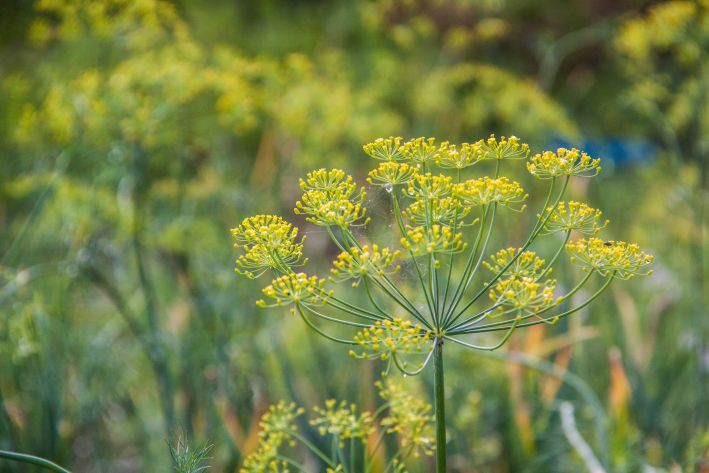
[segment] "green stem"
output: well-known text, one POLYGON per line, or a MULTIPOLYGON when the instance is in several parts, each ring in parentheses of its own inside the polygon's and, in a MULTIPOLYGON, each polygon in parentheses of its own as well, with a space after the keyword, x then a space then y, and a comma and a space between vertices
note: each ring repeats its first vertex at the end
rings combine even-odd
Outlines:
POLYGON ((295 431, 290 429, 283 429, 284 432, 290 435, 307 448, 318 457, 331 468, 336 468, 335 462, 322 451, 306 438, 302 435, 295 431))
MULTIPOLYGON (((553 210, 545 214, 545 210, 543 210, 537 223, 524 245, 518 250, 516 254, 494 278, 483 287, 453 318, 449 320, 447 327, 456 322, 465 312, 472 305, 485 293, 492 287, 495 283, 524 252, 528 248, 544 227, 553 213, 553 210)), ((556 208, 557 204, 563 196, 570 180, 570 176, 567 176, 561 189, 554 203, 551 207, 552 209, 556 208)), ((549 195, 550 195, 554 185, 553 180, 549 195)), ((549 198, 545 204, 546 210, 549 198)))
POLYGON ((288 464, 296 468, 299 472, 304 473, 309 473, 309 470, 308 470, 301 464, 285 456, 281 455, 276 455, 275 458, 288 464))
POLYGON ((564 239, 561 245, 547 265, 547 267, 537 278, 535 281, 536 283, 548 275, 551 271, 554 264, 565 247, 569 240, 571 235, 571 230, 568 230, 565 235, 564 239))
MULTIPOLYGON (((421 271, 413 253, 410 249, 409 252, 412 263, 416 270, 427 304, 432 320, 435 316, 435 312, 426 287, 421 271)), ((392 199, 393 211, 403 239, 408 237, 405 230, 397 197, 395 193, 392 193, 392 199)))
MULTIPOLYGON (((537 317, 554 309, 562 302, 573 296, 577 292, 582 288, 594 273, 589 271, 585 277, 571 290, 566 294, 560 297, 555 305, 545 308, 540 311, 531 313, 522 317, 522 321, 536 316, 537 317)), ((486 310, 475 316, 454 326, 447 330, 447 335, 458 335, 464 333, 482 319, 491 309, 486 309, 486 310)), ((517 309, 513 308, 497 314, 498 317, 517 311, 517 309)), ((510 322, 510 320, 494 323, 486 326, 496 326, 503 325, 510 322)))
MULTIPOLYGON (((472 247, 461 277, 451 298, 451 308, 455 302, 458 298, 464 283, 467 279, 468 273, 472 268, 472 265, 484 232, 487 214, 489 209, 489 203, 483 210, 480 220, 480 227, 475 241, 472 247)), ((444 313, 447 315, 450 310, 450 308, 444 308, 444 313)))
MULTIPOLYGON (((492 206, 490 222, 487 233, 478 257, 477 262, 474 266, 471 266, 474 258, 469 259, 469 264, 467 268, 468 272, 464 274, 460 282, 460 292, 456 291, 456 294, 451 301, 451 305, 446 314, 443 326, 448 328, 449 324, 448 322, 453 316, 455 311, 473 280, 484 258, 487 247, 490 240, 495 221, 497 207, 497 203, 493 203, 492 206)), ((476 253, 481 240, 477 240, 475 249, 476 253)), ((470 255, 474 257, 475 253, 470 255)))
POLYGON ((36 456, 14 452, 0 450, 0 458, 3 458, 20 462, 39 466, 48 470, 60 473, 70 473, 69 471, 50 461, 36 456))
MULTIPOLYGON (((442 301, 441 313, 444 314, 449 290, 451 281, 453 264, 453 253, 451 253, 449 257, 448 273, 447 278, 445 289, 442 301)), ((453 225, 453 234, 456 234, 457 230, 458 218, 458 212, 459 208, 457 206, 454 214, 453 225)), ((459 184, 461 179, 461 172, 458 168, 457 173, 456 183, 459 184)))
MULTIPOLYGON (((575 308, 566 311, 560 314, 540 319, 536 321, 523 323, 518 325, 519 328, 546 323, 566 317, 584 308, 590 304, 604 292, 614 279, 614 273, 606 281, 590 298, 580 305, 575 308)), ((501 325, 507 324, 511 322, 510 320, 478 326, 465 332, 466 333, 473 333, 488 332, 504 330, 508 330, 509 326, 502 327, 501 325)), ((525 320, 538 315, 542 313, 537 314, 532 314, 521 317, 525 320)), ((542 312, 545 312, 550 309, 546 309, 542 312)))
MULTIPOLYGON (((395 302, 405 310, 428 326, 415 307, 383 272, 378 275, 384 283, 371 276, 372 281, 379 287, 395 302)), ((361 251, 361 246, 352 233, 348 228, 341 228, 344 237, 349 238, 355 246, 357 246, 361 251)), ((386 317, 390 319, 392 317, 386 317)))
POLYGON ((298 313, 304 322, 312 329, 318 333, 322 336, 332 341, 339 343, 351 345, 356 345, 356 342, 350 340, 346 340, 331 336, 324 332, 312 323, 305 315, 302 310, 299 304, 296 307, 298 313))
POLYGON ((435 412, 436 434, 436 473, 446 473, 446 433, 445 410, 444 385, 443 346, 443 338, 435 339, 434 358, 434 390, 435 412))

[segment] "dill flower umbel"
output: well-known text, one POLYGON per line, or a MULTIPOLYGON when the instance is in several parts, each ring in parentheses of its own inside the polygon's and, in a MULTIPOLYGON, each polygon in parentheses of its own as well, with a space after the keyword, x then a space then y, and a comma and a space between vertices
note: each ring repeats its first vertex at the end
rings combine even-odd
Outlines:
POLYGON ((555 303, 554 295, 555 281, 551 280, 541 284, 530 277, 510 277, 510 278, 498 281, 496 285, 490 290, 490 298, 502 307, 506 306, 521 312, 525 310, 535 312, 553 306, 555 303))
POLYGON ((530 153, 530 147, 525 143, 521 143, 519 139, 515 136, 511 136, 507 138, 503 135, 498 141, 493 134, 487 140, 480 140, 474 144, 479 160, 484 160, 493 159, 498 160, 521 159, 526 159, 530 153))
POLYGON ((554 208, 548 208, 547 212, 551 214, 545 225, 545 230, 550 233, 561 231, 575 231, 589 235, 593 235, 597 233, 608 224, 607 220, 601 224, 600 221, 602 215, 601 211, 593 208, 584 203, 573 201, 561 202, 554 208))
POLYGON ((317 427, 321 436, 332 435, 337 439, 341 446, 344 446, 344 440, 349 439, 366 439, 374 430, 374 419, 371 413, 367 412, 357 413, 357 405, 342 401, 338 403, 335 399, 326 400, 324 408, 316 407, 312 410, 320 416, 310 421, 310 425, 317 427))
POLYGON ((458 147, 454 144, 443 142, 435 156, 435 162, 439 167, 444 168, 462 170, 477 163, 480 159, 479 147, 475 144, 463 143, 458 147))
POLYGON ((483 263, 492 273, 513 279, 529 278, 536 279, 544 274, 545 260, 538 257, 534 251, 528 250, 520 253, 519 249, 513 248, 501 249, 495 254, 490 257, 491 262, 484 261, 483 263))
POLYGON ((425 225, 429 222, 441 225, 450 226, 456 223, 462 226, 462 219, 470 213, 470 208, 464 207, 456 197, 448 197, 432 199, 428 201, 419 199, 415 200, 402 214, 417 225, 425 225))
POLYGON ((419 325, 407 320, 397 318, 392 320, 378 321, 370 327, 366 327, 355 335, 354 340, 364 352, 358 353, 354 351, 349 352, 353 357, 367 359, 381 359, 386 360, 394 354, 426 353, 430 351, 431 339, 428 333, 419 325))
POLYGON ((466 245, 462 240, 462 235, 453 231, 450 227, 437 224, 432 224, 429 229, 423 226, 407 227, 406 232, 406 236, 401 238, 401 245, 406 249, 412 252, 413 255, 420 256, 428 254, 441 253, 456 253, 464 250, 466 245))
POLYGON ((589 177, 596 176, 600 171, 600 159, 592 159, 589 155, 574 148, 570 150, 563 148, 558 148, 556 152, 548 151, 534 155, 527 164, 528 171, 534 176, 539 179, 549 179, 564 175, 570 176, 589 177))
POLYGON ((279 451, 283 444, 294 445, 294 441, 290 432, 295 431, 297 427, 294 420, 304 413, 304 409, 298 407, 293 403, 287 404, 282 400, 278 404, 270 406, 268 412, 263 415, 259 425, 261 429, 259 433, 259 446, 257 450, 246 457, 240 473, 280 473, 286 471, 288 463, 279 457, 279 451))
POLYGON ((361 248, 353 247, 339 254, 337 258, 333 263, 334 268, 330 270, 337 282, 350 280, 354 280, 353 287, 357 287, 360 281, 369 274, 378 275, 395 273, 401 268, 397 265, 394 265, 395 260, 399 257, 399 252, 390 250, 389 248, 380 248, 377 244, 370 245, 363 245, 361 248))
POLYGON ((637 244, 632 244, 621 241, 606 241, 593 237, 588 239, 584 239, 569 243, 565 247, 571 255, 571 261, 589 271, 596 271, 605 277, 612 277, 622 279, 629 279, 638 275, 642 276, 652 274, 648 267, 653 262, 653 257, 641 251, 637 244))
POLYGON ((269 304, 262 300, 257 301, 258 307, 273 307, 293 304, 297 306, 301 304, 318 305, 323 305, 332 293, 324 290, 325 280, 314 276, 309 277, 303 272, 297 274, 293 273, 285 275, 273 280, 271 284, 262 290, 265 296, 275 300, 275 302, 269 304))
POLYGON ((400 151, 404 159, 406 159, 418 164, 426 164, 434 160, 438 152, 438 148, 435 144, 435 138, 418 137, 407 142, 400 147, 400 151))
POLYGON ((240 473, 276 473, 324 471, 335 473, 371 471, 381 442, 391 438, 385 443, 392 458, 387 471, 397 473, 406 473, 409 459, 432 454, 434 445, 432 430, 433 417, 431 405, 406 390, 403 385, 388 378, 376 383, 382 403, 374 413, 359 410, 355 404, 331 399, 326 401, 323 407, 313 407, 314 416, 307 423, 317 429, 320 435, 331 439, 331 448, 323 448, 309 440, 306 435, 298 430, 297 419, 305 411, 294 404, 279 403, 270 407, 260 421, 259 443, 255 451, 247 456, 240 473), (310 465, 291 456, 303 450, 322 461, 322 465, 312 466, 318 470, 306 469, 304 465, 310 465), (379 434, 376 442, 374 434, 379 434))
MULTIPOLYGON (((517 182, 511 181, 505 177, 495 179, 487 177, 469 180, 455 186, 455 194, 465 206, 482 206, 493 203, 497 203, 512 209, 513 205, 525 201, 528 196, 517 182)), ((523 210, 524 206, 519 207, 521 208, 513 210, 523 210)))
POLYGON ((374 158, 386 161, 394 161, 404 159, 406 159, 401 149, 401 137, 389 137, 387 138, 379 138, 374 141, 363 146, 363 149, 365 153, 374 158))
POLYGON ((389 415, 380 422, 390 433, 397 433, 402 449, 413 448, 414 456, 418 458, 422 454, 428 456, 432 455, 435 443, 431 425, 433 419, 431 406, 405 390, 402 385, 387 378, 384 382, 378 381, 376 385, 380 391, 380 396, 389 404, 389 415))
POLYGON ((390 161, 386 161, 379 164, 377 168, 369 172, 367 180, 370 184, 384 187, 387 191, 391 191, 394 186, 407 183, 416 175, 418 168, 405 163, 399 163, 390 161))
POLYGON ((443 175, 433 175, 429 173, 415 175, 409 182, 405 192, 408 197, 429 200, 441 198, 450 194, 453 190, 451 177, 443 175))
POLYGON ((253 278, 258 276, 270 268, 283 272, 289 272, 291 268, 300 264, 305 236, 299 241, 297 241, 298 228, 294 227, 279 216, 269 215, 258 215, 244 219, 239 226, 231 230, 235 248, 241 248, 245 253, 239 256, 236 262, 237 266, 236 271, 241 274, 253 278))
POLYGON ((366 194, 364 189, 358 189, 351 176, 346 175, 343 171, 336 169, 329 170, 319 169, 308 174, 306 179, 300 181, 300 187, 304 191, 294 210, 295 213, 308 215, 306 220, 319 226, 333 226, 348 227, 352 225, 363 225, 367 223, 366 214, 366 209, 363 205, 366 194))

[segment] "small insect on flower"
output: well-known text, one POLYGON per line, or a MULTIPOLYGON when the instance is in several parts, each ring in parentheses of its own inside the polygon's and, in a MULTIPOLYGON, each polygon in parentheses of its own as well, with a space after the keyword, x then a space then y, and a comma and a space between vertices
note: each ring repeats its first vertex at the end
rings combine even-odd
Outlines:
POLYGON ((629 279, 635 276, 644 276, 652 273, 647 267, 653 262, 653 256, 641 251, 638 245, 619 241, 606 241, 593 237, 592 238, 579 240, 575 242, 567 243, 566 248, 571 256, 571 261, 589 271, 596 271, 605 277, 612 277, 620 279, 629 279))
POLYGON ((597 233, 609 223, 607 220, 600 224, 602 212, 587 205, 588 204, 572 201, 567 202, 561 202, 554 208, 549 207, 545 210, 550 214, 544 228, 547 233, 553 233, 561 231, 576 231, 583 234, 593 235, 597 233))
POLYGON ((556 152, 548 151, 534 155, 527 163, 528 171, 535 177, 539 179, 549 179, 564 175, 570 176, 587 177, 592 177, 597 175, 600 171, 600 159, 593 159, 587 154, 576 149, 569 150, 564 148, 558 148, 556 152))
MULTIPOLYGON (((262 300, 257 301, 257 305, 262 308, 288 305, 292 304, 296 306, 303 304, 314 305, 323 305, 333 292, 324 290, 325 280, 314 276, 309 277, 303 272, 297 274, 293 273, 282 276, 272 281, 271 285, 266 287, 261 291, 269 298, 274 299, 275 302, 269 304, 262 300)), ((291 308, 291 313, 295 312, 295 308, 291 308)))
POLYGON ((244 219, 239 226, 230 231, 235 242, 234 247, 243 249, 245 254, 238 256, 236 272, 252 278, 259 276, 269 268, 285 273, 290 272, 292 267, 305 264, 307 260, 301 262, 304 236, 297 242, 298 229, 278 216, 270 215, 258 215, 244 219))

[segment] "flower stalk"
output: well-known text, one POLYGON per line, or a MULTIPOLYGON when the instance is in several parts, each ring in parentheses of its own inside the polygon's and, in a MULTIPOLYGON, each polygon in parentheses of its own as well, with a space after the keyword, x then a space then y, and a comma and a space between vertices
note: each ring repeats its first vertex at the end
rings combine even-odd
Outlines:
POLYGON ((71 472, 51 461, 43 458, 32 455, 8 451, 0 450, 0 457, 5 459, 27 464, 35 465, 47 470, 59 473, 71 473, 71 472))
POLYGON ((434 351, 434 396, 435 408, 436 430, 436 473, 446 473, 446 432, 445 409, 445 391, 444 374, 443 351, 443 339, 436 339, 434 351))

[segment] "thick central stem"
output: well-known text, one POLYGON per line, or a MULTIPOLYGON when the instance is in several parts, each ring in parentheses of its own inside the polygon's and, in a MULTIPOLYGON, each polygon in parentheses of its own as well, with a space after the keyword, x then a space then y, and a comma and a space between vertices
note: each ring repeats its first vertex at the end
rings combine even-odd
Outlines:
POLYGON ((434 386, 435 415, 436 431, 436 473, 446 473, 446 433, 445 410, 444 385, 443 346, 443 339, 437 339, 435 343, 434 352, 434 386))

